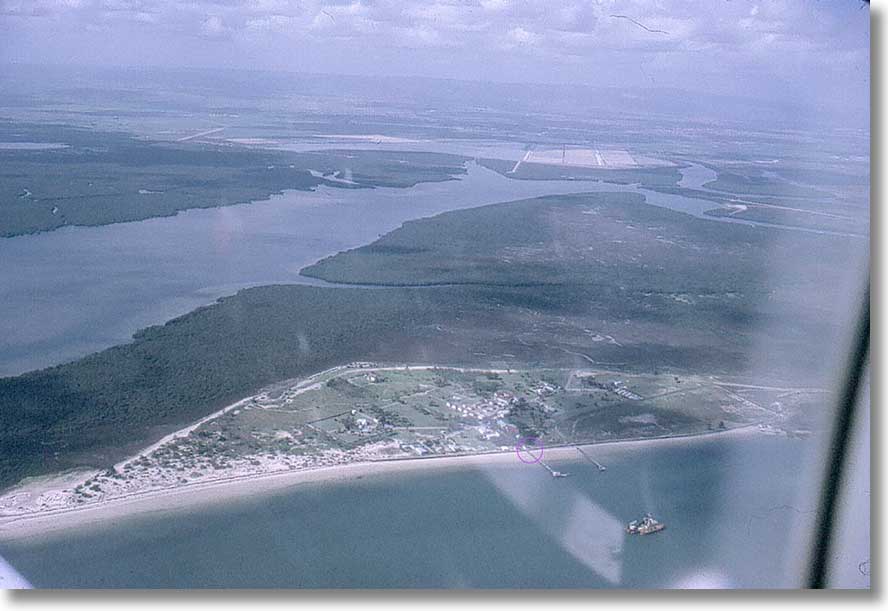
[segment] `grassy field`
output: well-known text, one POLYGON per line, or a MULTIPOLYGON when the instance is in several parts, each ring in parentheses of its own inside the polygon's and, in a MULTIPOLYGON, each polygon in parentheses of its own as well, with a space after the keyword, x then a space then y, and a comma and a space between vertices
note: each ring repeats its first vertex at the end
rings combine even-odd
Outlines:
POLYGON ((752 169, 752 171, 741 173, 723 170, 718 173, 717 179, 702 185, 708 189, 742 195, 761 195, 817 198, 828 197, 829 193, 810 187, 787 182, 778 178, 766 176, 759 170, 752 169))
POLYGON ((632 184, 637 183, 647 187, 675 185, 682 178, 678 167, 644 167, 629 169, 600 169, 583 167, 534 163, 521 163, 516 172, 512 172, 516 162, 497 159, 479 159, 478 163, 509 178, 529 180, 599 180, 603 182, 615 184, 632 184))
POLYGON ((94 476, 73 489, 73 505, 92 501, 97 495, 175 484, 203 482, 226 476, 341 464, 355 461, 512 451, 530 444, 533 448, 714 432, 759 424, 792 435, 808 435, 811 428, 799 428, 798 415, 815 407, 819 397, 799 392, 788 398, 776 391, 757 390, 752 397, 745 397, 711 377, 637 374, 603 370, 526 369, 471 369, 415 364, 383 364, 362 362, 330 370, 306 380, 276 384, 132 460, 94 476))

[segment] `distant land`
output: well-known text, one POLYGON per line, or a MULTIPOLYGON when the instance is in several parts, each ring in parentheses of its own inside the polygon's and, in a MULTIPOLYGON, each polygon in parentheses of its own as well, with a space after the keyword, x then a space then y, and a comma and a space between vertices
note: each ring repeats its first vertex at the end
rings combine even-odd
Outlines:
POLYGON ((286 189, 310 190, 322 185, 337 188, 409 187, 422 182, 450 180, 465 173, 465 157, 433 153, 336 150, 301 153, 187 141, 179 142, 150 141, 124 133, 86 129, 64 125, 24 123, 0 120, 0 238, 51 230, 70 225, 93 226, 172 215, 187 209, 223 206, 265 199, 286 189), (58 143, 66 146, 39 146, 43 143, 58 143))

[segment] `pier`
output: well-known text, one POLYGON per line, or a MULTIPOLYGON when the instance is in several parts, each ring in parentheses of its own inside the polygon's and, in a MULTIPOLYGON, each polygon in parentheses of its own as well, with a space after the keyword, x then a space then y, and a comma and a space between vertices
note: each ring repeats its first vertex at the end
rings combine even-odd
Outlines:
POLYGON ((564 478, 569 476, 571 474, 562 472, 552 469, 549 465, 542 461, 539 461, 539 464, 545 468, 550 473, 553 478, 564 478))
POLYGON ((606 467, 593 458, 584 451, 579 447, 574 448, 584 457, 595 465, 600 472, 606 471, 606 467))

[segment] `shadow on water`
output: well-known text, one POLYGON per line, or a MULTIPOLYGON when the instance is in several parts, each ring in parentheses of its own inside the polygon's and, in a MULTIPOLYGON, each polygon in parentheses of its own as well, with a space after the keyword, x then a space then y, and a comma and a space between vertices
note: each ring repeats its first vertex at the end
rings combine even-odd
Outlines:
POLYGON ((650 444, 596 449, 594 454, 608 465, 604 473, 584 460, 552 461, 572 473, 571 478, 555 480, 538 465, 503 465, 467 470, 372 477, 329 485, 306 485, 248 500, 181 514, 150 515, 106 525, 99 530, 4 546, 3 554, 38 587, 354 587, 541 588, 564 587, 762 587, 788 585, 785 552, 790 522, 805 516, 792 510, 796 489, 793 483, 803 446, 797 441, 773 438, 735 439, 724 437, 661 445, 650 444), (625 523, 649 511, 668 525, 665 531, 644 537, 624 534, 625 523), (770 469, 762 479, 760 469, 770 469))

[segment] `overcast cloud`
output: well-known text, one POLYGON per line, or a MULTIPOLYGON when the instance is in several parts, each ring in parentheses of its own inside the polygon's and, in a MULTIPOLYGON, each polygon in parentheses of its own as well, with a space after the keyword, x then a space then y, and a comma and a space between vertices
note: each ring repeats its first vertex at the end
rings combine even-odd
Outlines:
POLYGON ((606 0, 582 2, 575 0, 337 0, 0 0, 0 62, 67 63, 94 65, 224 66, 333 73, 410 75, 520 82, 576 82, 596 86, 666 86, 700 90, 779 97, 830 95, 865 101, 868 89, 869 14, 859 0, 648 0, 606 0))

